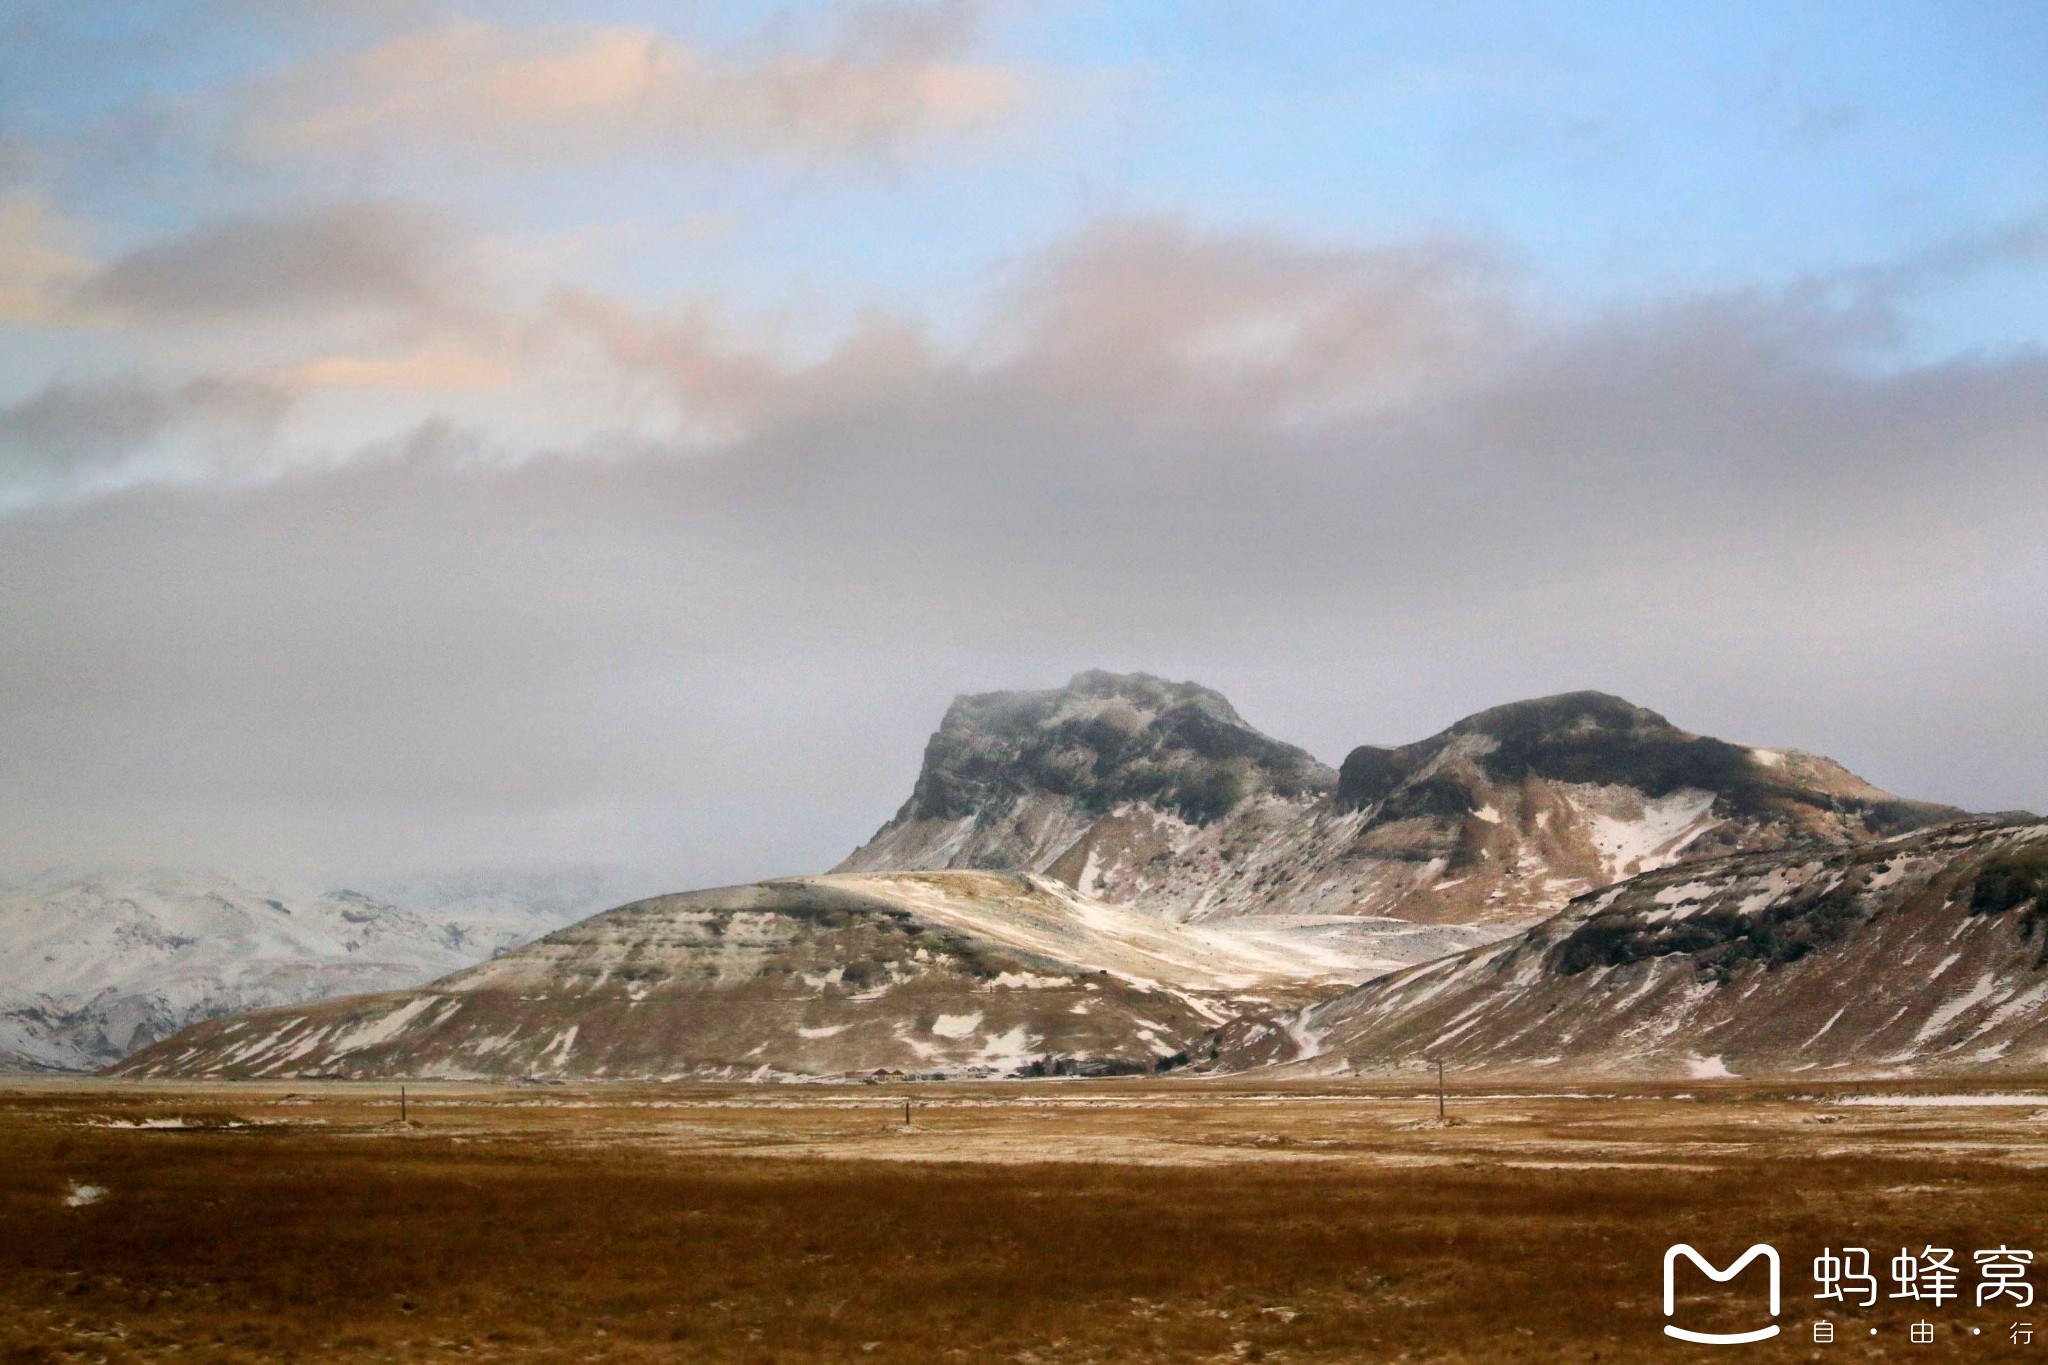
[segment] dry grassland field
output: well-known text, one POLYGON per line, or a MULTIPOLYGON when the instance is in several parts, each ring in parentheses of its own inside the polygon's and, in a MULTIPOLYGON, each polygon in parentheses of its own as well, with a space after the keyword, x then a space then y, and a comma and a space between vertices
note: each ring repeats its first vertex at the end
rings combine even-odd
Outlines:
POLYGON ((1974 1305, 1966 1268, 1959 1301, 1815 1309, 1812 1258, 1825 1247, 1869 1246, 1883 1265, 1900 1248, 2033 1248, 2048 1208, 2048 1082, 1985 1087, 1693 1085, 1629 1089, 1452 1085, 1446 1124, 1417 1087, 1260 1089, 1147 1081, 799 1087, 408 1087, 405 1123, 395 1087, 358 1085, 171 1087, 93 1082, 17 1083, 0 1095, 0 1360, 30 1362, 381 1360, 706 1361, 1562 1361, 1674 1359, 2025 1359, 2048 1344, 2015 1344, 2011 1328, 2035 1311, 1974 1305), (1776 1340, 1735 1347, 1686 1344, 1663 1337, 1661 1257, 1682 1240, 1723 1266, 1755 1241, 1783 1253, 1783 1312, 1769 1319, 1762 1260, 1724 1285, 1691 1271, 1679 1281, 1678 1317, 1700 1331, 1782 1326, 1776 1340), (1813 1343, 1817 1315, 1837 1324, 1833 1343, 1813 1343))

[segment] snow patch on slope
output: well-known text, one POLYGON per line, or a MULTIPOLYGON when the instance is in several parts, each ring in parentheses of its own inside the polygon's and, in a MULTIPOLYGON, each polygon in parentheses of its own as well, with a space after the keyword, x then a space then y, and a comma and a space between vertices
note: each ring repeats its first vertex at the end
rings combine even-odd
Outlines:
POLYGON ((1592 841, 1610 876, 1617 878, 1661 868, 1676 860, 1687 844, 1718 822, 1710 818, 1715 796, 1713 792, 1684 787, 1664 797, 1643 801, 1640 816, 1626 819, 1582 807, 1592 841))

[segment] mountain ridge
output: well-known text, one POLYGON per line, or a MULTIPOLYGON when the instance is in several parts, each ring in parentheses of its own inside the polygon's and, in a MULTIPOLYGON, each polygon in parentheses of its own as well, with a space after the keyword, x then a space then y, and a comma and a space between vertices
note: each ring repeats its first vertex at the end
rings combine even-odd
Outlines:
POLYGON ((311 892, 283 887, 267 879, 225 873, 142 867, 52 871, 0 892, 0 1042, 0 1071, 92 1071, 204 1018, 256 1008, 364 991, 386 990, 430 979, 557 928, 562 919, 505 902, 410 910, 354 890, 311 892))
POLYGON ((1262 928, 1183 926, 1092 900, 1053 880, 1029 874, 950 871, 900 874, 826 874, 657 897, 616 908, 419 988, 268 1010, 200 1024, 119 1062, 114 1075, 237 1078, 302 1076, 491 1078, 798 1079, 895 1069, 933 1075, 1002 1076, 1031 1068, 1092 1074, 1157 1070, 1185 1061, 1185 1047, 1249 1005, 1307 1002, 1357 977, 1358 957, 1313 924, 1262 928))
POLYGON ((233 1077, 285 1075, 787 1079, 891 1070, 1002 1076, 1030 1068, 1122 1070, 1178 1065, 1212 1033, 1216 1068, 1281 1061, 1273 1035, 1308 1039, 1311 1025, 1271 1025, 1275 1008, 1315 1021, 1323 999, 1388 973, 1410 981, 1414 962, 1470 960, 1496 939, 1518 944, 1561 911, 1735 857, 1802 866, 1855 859, 1876 843, 1961 813, 1880 791, 1829 759, 1696 736, 1621 698, 1581 691, 1489 708, 1409 746, 1356 748, 1337 770, 1250 727, 1221 694, 1198 684, 1091 671, 1049 691, 971 694, 954 700, 928 744, 914 791, 877 834, 831 873, 652 898, 592 916, 526 947, 416 987, 199 1024, 126 1060, 117 1074, 233 1077))
POLYGON ((1682 731, 1657 713, 1603 693, 1580 691, 1490 707, 1409 746, 1357 746, 1336 770, 1251 728, 1220 694, 1196 684, 1092 671, 1050 691, 986 693, 956 699, 929 742, 911 799, 836 871, 868 871, 982 867, 1043 872, 1088 893, 1186 921, 1290 910, 1510 927, 1557 911, 1571 896, 1674 859, 1801 842, 1853 843, 1966 814, 1949 807, 1897 798, 1820 756, 1740 745, 1682 731))
POLYGON ((1751 851, 1653 871, 1575 900, 1566 910, 1518 935, 1378 978, 1287 1016, 1236 1021, 1210 1039, 1202 1070, 1269 1068, 1287 1076, 1368 1074, 1430 1057, 1467 1069, 1652 1077, 1793 1073, 1821 1069, 1885 1073, 2039 1067, 2048 1054, 2048 821, 1992 817, 1946 823, 1859 845, 1751 851))

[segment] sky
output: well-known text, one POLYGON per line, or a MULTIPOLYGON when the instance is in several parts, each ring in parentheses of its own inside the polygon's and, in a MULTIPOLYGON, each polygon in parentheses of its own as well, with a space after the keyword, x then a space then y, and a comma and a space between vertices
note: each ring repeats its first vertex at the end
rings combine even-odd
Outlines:
POLYGON ((2048 806, 2048 12, 2030 0, 1643 6, 1593 3, 1119 3, 1067 0, 772 4, 0 0, 0 878, 101 863, 200 865, 336 883, 469 868, 620 867, 664 887, 826 868, 892 814, 950 697, 1112 668, 1207 682, 1258 726, 1335 764, 1354 744, 1412 742, 1486 705, 1581 687, 1618 693, 1702 734, 1827 753, 1892 791, 1983 810, 2048 806))

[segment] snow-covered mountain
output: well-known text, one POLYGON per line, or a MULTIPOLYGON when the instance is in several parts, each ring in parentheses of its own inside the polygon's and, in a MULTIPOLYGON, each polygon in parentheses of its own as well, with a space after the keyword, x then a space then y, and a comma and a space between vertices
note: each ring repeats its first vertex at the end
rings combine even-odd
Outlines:
POLYGON ((1302 1076, 1368 1073, 1432 1058, 1463 1068, 1674 1077, 1785 1073, 1827 1068, 1874 1072, 2022 1070, 2036 1073, 2048 1060, 2048 821, 1991 819, 1951 823, 1860 846, 1785 848, 1666 868, 1580 898, 1564 912, 1518 936, 1381 978, 1301 1011, 1228 1025, 1201 1053, 1198 1069, 1237 1070, 1263 1066, 1302 1076))
POLYGON ((1189 927, 1091 899, 1045 876, 959 872, 828 875, 662 897, 618 908, 422 988, 209 1021, 127 1059, 117 1074, 160 1077, 495 1077, 776 1079, 893 1069, 926 1074, 1006 1075, 1033 1068, 1090 1072, 1150 1070, 1181 1062, 1185 1047, 1237 1013, 1314 1000, 1371 971, 1372 935, 1332 935, 1324 924, 1264 920, 1189 927))
POLYGON ((1194 684, 1091 671, 1054 690, 959 697, 930 741, 912 797, 874 837, 840 864, 841 871, 983 867, 1040 871, 1089 894, 1185 922, 1265 913, 1355 915, 1508 929, 1556 911, 1574 896, 1673 862, 1747 849, 1851 844, 1963 814, 1952 809, 1904 800, 1871 786, 1830 760, 1792 751, 1753 748, 1690 734, 1650 711, 1592 691, 1515 703, 1472 715, 1433 737, 1398 748, 1358 747, 1336 771, 1250 727, 1220 694, 1194 684))
POLYGON ((624 869, 599 866, 575 866, 543 869, 476 867, 366 880, 356 888, 374 898, 438 922, 451 922, 494 939, 493 949, 530 941, 539 935, 633 898, 637 882, 624 869))
POLYGON ((52 875, 0 892, 0 1070, 91 1070, 199 1020, 260 1007, 409 985, 444 974, 545 933, 577 912, 519 906, 507 900, 411 911, 351 890, 306 894, 255 879, 214 873, 130 869, 83 876, 52 875))
MULTIPOLYGON (((1003 1075, 1034 1063, 1091 1069, 1149 1067, 1174 1059, 1225 1021, 1306 1006, 1353 983, 1499 939, 1625 878, 1690 876, 1691 864, 1746 851, 1772 867, 1849 866, 1872 841, 1961 813, 1892 797, 1826 759, 1705 739, 1614 697, 1582 692, 1493 708, 1414 745, 1355 749, 1338 771, 1251 728, 1217 692, 1140 675, 1082 674, 1061 690, 960 697, 930 741, 911 800, 833 874, 640 900, 423 987, 208 1022, 132 1056, 121 1073, 158 1076, 799 1077, 885 1069, 1003 1075)), ((1215 1065, 1287 1059, 1269 1024, 1265 1034, 1224 1033, 1215 1065)))

